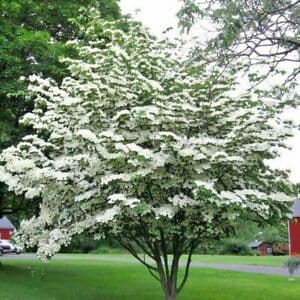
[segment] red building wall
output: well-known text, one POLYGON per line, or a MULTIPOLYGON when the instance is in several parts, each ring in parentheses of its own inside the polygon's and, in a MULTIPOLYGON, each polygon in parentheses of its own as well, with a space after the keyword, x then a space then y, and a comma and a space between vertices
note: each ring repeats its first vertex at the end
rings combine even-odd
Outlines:
POLYGON ((0 229, 0 239, 9 240, 12 234, 12 231, 8 229, 0 229))
POLYGON ((290 255, 300 255, 300 217, 296 217, 298 218, 293 218, 293 219, 289 221, 289 237, 290 251, 290 255))
POLYGON ((264 244, 262 244, 258 247, 258 251, 260 255, 264 256, 267 255, 271 255, 272 253, 273 252, 269 253, 268 251, 268 247, 270 249, 272 249, 272 246, 268 244, 262 243, 264 244))

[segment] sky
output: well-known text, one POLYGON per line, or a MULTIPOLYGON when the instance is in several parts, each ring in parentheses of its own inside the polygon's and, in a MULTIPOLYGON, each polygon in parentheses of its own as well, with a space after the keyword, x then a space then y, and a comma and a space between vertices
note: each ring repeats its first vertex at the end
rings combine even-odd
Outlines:
MULTIPOLYGON (((180 33, 177 27, 177 20, 176 16, 181 4, 179 0, 120 0, 120 5, 123 13, 132 15, 136 19, 142 22, 154 34, 158 36, 162 36, 163 31, 170 27, 174 28, 169 34, 170 37, 178 36, 180 33)), ((291 174, 290 179, 294 182, 300 182, 300 132, 295 132, 295 136, 289 140, 289 144, 292 148, 292 150, 283 151, 281 157, 270 163, 272 166, 282 168, 287 168, 291 170, 291 174)), ((209 27, 206 23, 202 26, 193 30, 192 35, 203 35, 208 34, 209 27)), ((285 114, 291 118, 300 125, 300 111, 291 110, 285 114)))
POLYGON ((160 36, 162 32, 169 27, 176 27, 177 23, 176 14, 180 7, 180 2, 176 0, 120 0, 120 4, 121 8, 124 13, 128 13, 134 16, 150 29, 152 33, 160 36), (138 16, 134 11, 139 10, 138 16))

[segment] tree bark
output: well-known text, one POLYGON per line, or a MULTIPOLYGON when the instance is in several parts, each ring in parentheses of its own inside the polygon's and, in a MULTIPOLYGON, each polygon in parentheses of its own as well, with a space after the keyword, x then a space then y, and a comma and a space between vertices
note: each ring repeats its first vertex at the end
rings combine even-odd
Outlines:
POLYGON ((169 279, 166 286, 164 286, 164 290, 165 300, 176 300, 177 296, 177 290, 176 285, 175 278, 171 279, 169 279))
POLYGON ((165 298, 165 300, 176 300, 178 294, 177 285, 177 278, 178 272, 179 258, 176 254, 173 258, 171 269, 171 271, 168 275, 166 274, 162 275, 165 279, 165 284, 164 282, 163 287, 165 298))
POLYGON ((169 294, 167 291, 165 294, 165 300, 176 300, 177 296, 176 292, 174 293, 169 294))

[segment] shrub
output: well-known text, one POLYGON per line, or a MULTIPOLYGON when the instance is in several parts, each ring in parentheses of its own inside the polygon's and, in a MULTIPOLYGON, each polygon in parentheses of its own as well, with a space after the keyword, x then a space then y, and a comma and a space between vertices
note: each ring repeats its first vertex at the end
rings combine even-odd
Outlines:
POLYGON ((288 244, 275 244, 274 246, 273 244, 272 250, 273 250, 272 254, 275 255, 288 255, 289 253, 289 248, 288 244))
POLYGON ((113 248, 111 249, 117 248, 120 253, 120 248, 114 243, 108 239, 104 240, 94 240, 93 236, 90 235, 86 233, 82 233, 84 234, 79 234, 75 236, 74 237, 69 245, 62 248, 60 252, 63 253, 89 253, 93 252, 98 253, 110 253, 113 251, 107 249, 113 248), (98 252, 97 249, 101 249, 98 252))
POLYGON ((75 236, 72 241, 68 246, 62 247, 61 252, 64 253, 87 253, 97 248, 97 241, 94 240, 92 236, 90 236, 87 234, 80 234, 76 236, 75 236))
POLYGON ((298 256, 299 257, 295 256, 297 257, 291 257, 284 263, 284 267, 288 269, 289 274, 292 276, 296 270, 298 270, 300 267, 300 257, 298 256))
POLYGON ((263 231, 262 236, 263 234, 262 240, 267 243, 279 245, 283 245, 288 243, 288 239, 287 226, 283 226, 278 227, 266 227, 263 231))
POLYGON ((244 255, 254 255, 253 251, 248 247, 247 243, 241 240, 234 238, 229 238, 231 239, 227 239, 223 240, 219 250, 219 254, 225 254, 244 255))

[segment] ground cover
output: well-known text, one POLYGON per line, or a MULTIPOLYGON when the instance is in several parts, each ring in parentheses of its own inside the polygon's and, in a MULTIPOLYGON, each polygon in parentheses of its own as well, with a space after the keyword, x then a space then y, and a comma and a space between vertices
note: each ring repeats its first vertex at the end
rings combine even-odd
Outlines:
MULTIPOLYGON (((288 259, 288 256, 246 256, 224 255, 193 255, 192 261, 195 262, 211 263, 222 264, 250 265, 267 266, 278 267, 282 267, 283 263, 288 259)), ((69 258, 80 259, 96 259, 111 260, 116 261, 114 260, 122 261, 134 259, 130 254, 68 254, 66 255, 62 254, 58 256, 69 258)), ((186 260, 186 256, 183 256, 182 260, 186 260)))
MULTIPOLYGON (((74 259, 70 256, 68 260, 58 259, 46 264, 33 260, 5 260, 0 270, 0 299, 11 300, 75 300, 79 299, 94 300, 162 300, 161 289, 158 282, 154 280, 142 266, 133 264, 107 262, 85 258, 81 255, 74 259)), ((234 300, 238 299, 249 300, 298 300, 300 292, 300 278, 291 283, 286 277, 253 274, 197 268, 192 268, 189 282, 177 300, 234 300)))

